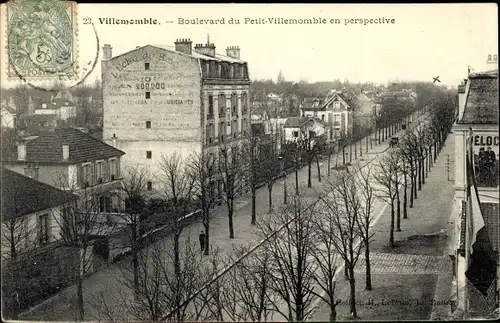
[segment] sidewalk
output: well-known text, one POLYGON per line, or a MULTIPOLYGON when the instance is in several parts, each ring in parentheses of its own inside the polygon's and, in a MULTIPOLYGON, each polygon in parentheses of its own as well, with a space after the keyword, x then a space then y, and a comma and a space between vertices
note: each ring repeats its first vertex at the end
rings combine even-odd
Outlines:
MULTIPOLYGON (((232 255, 234 246, 240 245, 255 244, 255 237, 256 227, 250 225, 251 215, 251 197, 249 193, 235 200, 235 209, 233 217, 235 239, 229 239, 228 229, 227 208, 223 203, 214 209, 210 225, 210 242, 213 249, 219 249, 220 255, 232 255)), ((121 292, 119 280, 123 266, 129 264, 131 258, 127 258, 122 261, 116 263, 93 274, 84 281, 85 320, 100 319, 97 310, 88 302, 95 302, 94 296, 101 294, 107 299, 113 299, 113 295, 121 292)), ((24 313, 19 319, 68 320, 74 320, 76 308, 76 286, 71 286, 58 294, 24 313)), ((324 159, 320 164, 322 183, 318 183, 316 162, 312 163, 312 188, 307 188, 308 170, 307 165, 299 170, 299 189, 308 196, 314 197, 317 193, 325 188, 327 184, 328 162, 324 159)), ((266 185, 257 190, 256 205, 257 222, 261 218, 269 215, 268 208, 268 191, 266 185)), ((366 153, 365 143, 363 140, 363 156, 360 156, 358 145, 357 160, 361 163, 366 163, 379 153, 388 149, 389 139, 380 144, 373 143, 373 149, 368 148, 370 153, 366 153)), ((199 221, 185 228, 181 237, 181 241, 185 241, 189 238, 192 243, 197 243, 199 231, 203 229, 202 225, 199 221)), ((279 179, 273 186, 272 199, 275 206, 282 205, 283 201, 283 180, 279 179)), ((288 195, 293 195, 295 182, 295 173, 293 172, 286 177, 288 195)), ((335 166, 335 154, 331 155, 331 167, 335 166)), ((164 243, 169 240, 166 238, 156 243, 164 243)), ((342 162, 342 156, 339 156, 339 166, 342 162)), ((351 161, 355 162, 354 153, 351 161)), ((347 147, 346 152, 350 152, 347 147)), ((401 132, 395 135, 401 135, 401 132)))
MULTIPOLYGON (((449 317, 449 298, 452 276, 451 262, 447 254, 446 243, 452 229, 448 221, 454 197, 453 181, 447 181, 447 174, 445 170, 446 156, 454 153, 454 136, 449 134, 444 147, 432 168, 426 181, 414 202, 414 208, 408 209, 408 219, 401 219, 401 232, 395 232, 396 247, 392 250, 388 248, 390 219, 390 207, 386 207, 384 212, 373 228, 374 236, 370 246, 370 251, 372 278, 372 291, 365 291, 365 258, 360 256, 355 271, 357 314, 361 320, 425 320, 449 317)), ((349 319, 349 282, 345 279, 342 268, 337 275, 337 297, 341 302, 337 309, 337 320, 349 319)), ((329 308, 320 301, 314 313, 314 321, 329 320, 329 308)))

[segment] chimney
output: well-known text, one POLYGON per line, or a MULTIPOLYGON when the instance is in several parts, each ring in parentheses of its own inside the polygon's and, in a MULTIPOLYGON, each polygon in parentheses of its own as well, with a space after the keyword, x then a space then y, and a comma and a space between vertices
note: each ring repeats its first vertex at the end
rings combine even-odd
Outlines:
POLYGON ((18 143, 17 148, 18 153, 18 157, 17 160, 20 161, 25 161, 26 157, 26 145, 23 141, 23 143, 18 143))
POLYGON ((115 134, 113 134, 112 141, 112 146, 116 148, 117 146, 117 138, 115 134))
POLYGON ((190 55, 192 54, 192 41, 189 39, 177 39, 175 43, 175 49, 176 51, 184 53, 190 55))
POLYGON ((69 159, 69 145, 62 145, 63 155, 63 160, 66 161, 69 159))
POLYGON ((215 55, 215 48, 216 48, 214 43, 210 43, 208 42, 205 44, 196 44, 195 47, 195 52, 200 54, 212 57, 216 56, 215 55))
POLYGON ((235 59, 240 59, 240 48, 237 46, 230 46, 226 48, 226 56, 228 56, 235 59))
POLYGON ((488 70, 489 69, 498 69, 498 58, 497 54, 489 54, 486 62, 488 70))
POLYGON ((112 48, 110 44, 104 44, 103 47, 103 60, 108 60, 112 58, 112 48))

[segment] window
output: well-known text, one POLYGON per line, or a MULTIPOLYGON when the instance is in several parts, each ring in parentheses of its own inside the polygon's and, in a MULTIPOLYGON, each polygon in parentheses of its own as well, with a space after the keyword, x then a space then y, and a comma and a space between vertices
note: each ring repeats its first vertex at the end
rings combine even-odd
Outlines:
POLYGON ((119 176, 119 172, 118 165, 119 167, 118 160, 116 159, 112 159, 109 161, 110 165, 110 170, 111 180, 114 180, 118 178, 119 176))
POLYGON ((146 99, 150 99, 150 92, 145 92, 145 97, 146 99))
POLYGON ((293 131, 293 137, 297 138, 299 136, 299 132, 297 131, 293 131))
POLYGON ((219 62, 218 67, 217 77, 220 78, 222 77, 222 63, 221 65, 219 62))
POLYGON ((226 98, 225 94, 222 93, 220 94, 219 95, 218 103, 219 107, 219 116, 225 117, 226 107, 226 98))
POLYGON ((209 95, 208 98, 208 115, 209 117, 213 117, 213 95, 209 95))
POLYGON ((232 126, 231 131, 234 135, 234 137, 235 139, 238 131, 238 127, 237 120, 234 120, 232 126))
POLYGON ((243 92, 241 96, 241 107, 242 113, 244 116, 247 112, 248 101, 247 97, 247 93, 245 92, 243 92))
POLYGON ((325 116, 323 113, 321 116, 321 120, 324 121, 325 121, 325 116))
POLYGON ((340 109, 340 102, 339 101, 335 101, 333 105, 334 105, 334 109, 340 109))
POLYGON ((152 185, 153 187, 152 182, 153 181, 148 181, 147 184, 147 190, 150 191, 152 190, 152 185))
POLYGON ((205 64, 206 77, 209 77, 210 75, 210 65, 207 61, 205 64))
POLYGON ((112 211, 111 202, 111 197, 107 196, 100 196, 99 199, 99 212, 110 212, 112 211))
POLYGON ((39 215, 38 220, 39 236, 38 234, 39 239, 39 243, 40 245, 44 245, 48 243, 49 242, 50 232, 49 218, 49 214, 41 214, 43 215, 39 215))
POLYGON ((151 121, 146 121, 146 128, 150 129, 151 127, 151 121))
POLYGON ((237 115, 238 112, 237 107, 237 95, 236 93, 232 93, 231 98, 232 112, 233 116, 237 115))
POLYGON ((102 162, 96 162, 96 177, 97 183, 102 183, 103 181, 103 166, 102 162))
POLYGON ((209 144, 213 143, 214 131, 214 125, 213 123, 211 124, 207 124, 206 127, 206 139, 208 144, 209 144))
POLYGON ((83 187, 87 187, 92 185, 93 181, 93 165, 89 163, 89 164, 82 165, 82 181, 83 187))
POLYGON ((146 151, 146 158, 148 159, 152 159, 152 151, 146 151))
POLYGON ((146 61, 145 66, 145 70, 150 70, 150 63, 147 63, 146 61))
POLYGON ((235 68, 234 64, 231 64, 230 69, 230 78, 234 78, 235 76, 235 68))

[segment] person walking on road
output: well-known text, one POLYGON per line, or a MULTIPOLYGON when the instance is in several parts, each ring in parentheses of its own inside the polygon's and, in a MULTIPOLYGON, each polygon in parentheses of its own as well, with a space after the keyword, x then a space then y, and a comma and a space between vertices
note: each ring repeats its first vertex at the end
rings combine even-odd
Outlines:
POLYGON ((200 235, 199 236, 200 247, 202 252, 204 251, 205 245, 205 235, 204 231, 201 231, 200 235))

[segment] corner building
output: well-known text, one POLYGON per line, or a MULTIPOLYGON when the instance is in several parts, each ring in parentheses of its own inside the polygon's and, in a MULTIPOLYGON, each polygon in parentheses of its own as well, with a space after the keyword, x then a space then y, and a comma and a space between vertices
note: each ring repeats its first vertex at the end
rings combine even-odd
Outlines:
POLYGON ((177 152, 185 159, 193 153, 216 153, 220 144, 234 145, 244 138, 250 130, 249 87, 250 83, 247 62, 240 60, 240 48, 232 45, 226 49, 226 55, 217 54, 215 44, 209 42, 192 46, 190 39, 177 39, 175 46, 157 45, 149 45, 138 48, 113 58, 111 44, 103 45, 102 75, 103 85, 103 140, 126 153, 122 160, 123 167, 137 165, 149 167, 152 177, 148 182, 148 191, 162 190, 159 166, 162 156, 168 157, 177 152))

